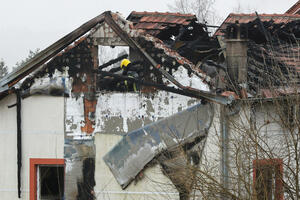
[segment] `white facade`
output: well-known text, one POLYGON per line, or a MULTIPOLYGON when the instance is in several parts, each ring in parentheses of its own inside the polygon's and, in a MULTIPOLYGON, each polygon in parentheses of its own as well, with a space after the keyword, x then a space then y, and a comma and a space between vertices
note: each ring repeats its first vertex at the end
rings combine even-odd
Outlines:
MULTIPOLYGON (((49 158, 60 159, 64 157, 63 153, 64 141, 64 97, 37 96, 33 96, 22 100, 22 109, 21 113, 22 125, 22 149, 21 188, 21 199, 25 200, 29 199, 29 190, 30 164, 29 162, 30 158, 49 158)), ((8 200, 18 199, 17 182, 17 136, 16 107, 8 108, 7 106, 12 105, 16 103, 16 96, 12 94, 0 101, 0 132, 1 136, 0 145, 0 157, 1 161, 0 172, 0 195, 3 200, 8 200)))

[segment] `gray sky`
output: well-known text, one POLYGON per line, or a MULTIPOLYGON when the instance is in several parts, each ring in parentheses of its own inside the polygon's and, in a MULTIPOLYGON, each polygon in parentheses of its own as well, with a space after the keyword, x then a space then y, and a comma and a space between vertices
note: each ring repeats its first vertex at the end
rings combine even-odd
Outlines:
MULTIPOLYGON (((121 0, 32 0, 1 0, 0 24, 0 59, 3 59, 8 66, 12 67, 17 62, 27 57, 29 50, 34 50, 38 48, 43 49, 53 43, 85 22, 107 10, 116 11, 121 12, 125 18, 132 11, 160 11, 164 12, 169 10, 167 4, 171 4, 173 0, 121 0)), ((216 0, 215 7, 216 12, 221 18, 225 18, 228 14, 237 8, 239 3, 244 12, 256 10, 260 13, 283 13, 294 4, 298 0, 287 0, 283 1, 279 0, 248 0, 216 0)))

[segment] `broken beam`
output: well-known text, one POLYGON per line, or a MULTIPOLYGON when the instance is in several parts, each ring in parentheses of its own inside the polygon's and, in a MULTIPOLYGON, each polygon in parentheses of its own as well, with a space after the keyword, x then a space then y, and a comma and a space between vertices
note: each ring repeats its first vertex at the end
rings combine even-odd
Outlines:
POLYGON ((123 76, 108 72, 102 71, 101 71, 97 73, 99 73, 104 76, 110 76, 116 78, 120 80, 126 80, 130 81, 146 86, 151 86, 161 90, 178 94, 190 97, 201 99, 205 99, 211 102, 220 103, 218 104, 226 105, 231 104, 232 100, 232 99, 218 95, 203 91, 197 90, 193 88, 190 88, 186 87, 183 89, 176 89, 176 88, 160 84, 148 82, 134 78, 126 76, 123 76))
POLYGON ((202 97, 198 95, 187 92, 180 89, 176 89, 176 88, 164 85, 151 82, 145 81, 130 77, 126 76, 119 75, 112 73, 104 71, 99 71, 101 72, 97 72, 103 76, 108 76, 113 77, 121 81, 126 80, 131 81, 135 83, 137 83, 141 85, 154 87, 158 89, 182 95, 195 98, 199 98, 202 99, 202 97))
POLYGON ((268 41, 266 42, 270 42, 270 37, 261 20, 257 12, 255 12, 256 15, 259 22, 259 26, 260 26, 262 30, 266 40, 268 41))
POLYGON ((98 67, 99 70, 103 69, 109 66, 122 60, 123 59, 128 58, 128 54, 124 54, 126 55, 123 55, 115 59, 113 59, 103 64, 98 67))

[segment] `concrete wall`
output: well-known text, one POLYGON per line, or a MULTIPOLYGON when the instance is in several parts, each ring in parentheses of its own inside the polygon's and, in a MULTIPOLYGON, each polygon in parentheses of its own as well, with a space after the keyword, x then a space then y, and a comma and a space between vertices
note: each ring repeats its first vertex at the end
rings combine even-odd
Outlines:
MULTIPOLYGON (((22 100, 22 109, 21 113, 22 123, 22 169, 21 173, 22 185, 22 199, 29 199, 29 158, 63 158, 64 136, 64 97, 37 96, 33 96, 22 100)), ((16 107, 10 108, 6 107, 16 103, 16 98, 14 94, 12 94, 0 101, 0 158, 1 162, 0 169, 0 193, 1 199, 18 199, 17 184, 17 138, 16 107)))

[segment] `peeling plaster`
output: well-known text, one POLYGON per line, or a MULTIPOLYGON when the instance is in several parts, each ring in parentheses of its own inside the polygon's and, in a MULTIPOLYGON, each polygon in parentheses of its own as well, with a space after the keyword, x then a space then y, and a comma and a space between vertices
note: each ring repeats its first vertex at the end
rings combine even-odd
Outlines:
MULTIPOLYGON (((131 93, 115 93, 111 92, 107 93, 102 93, 97 99, 97 108, 96 106, 94 133, 97 132, 109 134, 124 134, 130 131, 141 127, 147 124, 169 116, 185 109, 192 105, 196 104, 199 100, 188 97, 163 91, 158 92, 149 94, 131 93)), ((70 97, 66 99, 66 130, 67 136, 71 136, 75 139, 91 139, 93 135, 88 135, 81 131, 81 127, 84 127, 84 110, 83 97, 76 98, 70 97)))
POLYGON ((66 128, 66 132, 67 136, 73 137, 73 139, 91 139, 91 136, 86 134, 81 131, 81 127, 84 127, 85 123, 84 122, 84 108, 83 97, 76 98, 72 97, 70 97, 66 99, 66 120, 65 124, 66 128))
POLYGON ((154 121, 167 117, 180 111, 190 106, 190 105, 194 105, 198 100, 180 95, 169 93, 164 91, 160 91, 149 95, 145 94, 133 93, 107 93, 102 95, 98 97, 98 101, 96 111, 96 121, 95 132, 114 134, 125 133, 129 131, 129 127, 134 123, 138 123, 138 125, 134 128, 138 128, 154 121), (112 119, 117 123, 110 123, 112 119), (116 125, 116 127, 112 126, 116 125))

